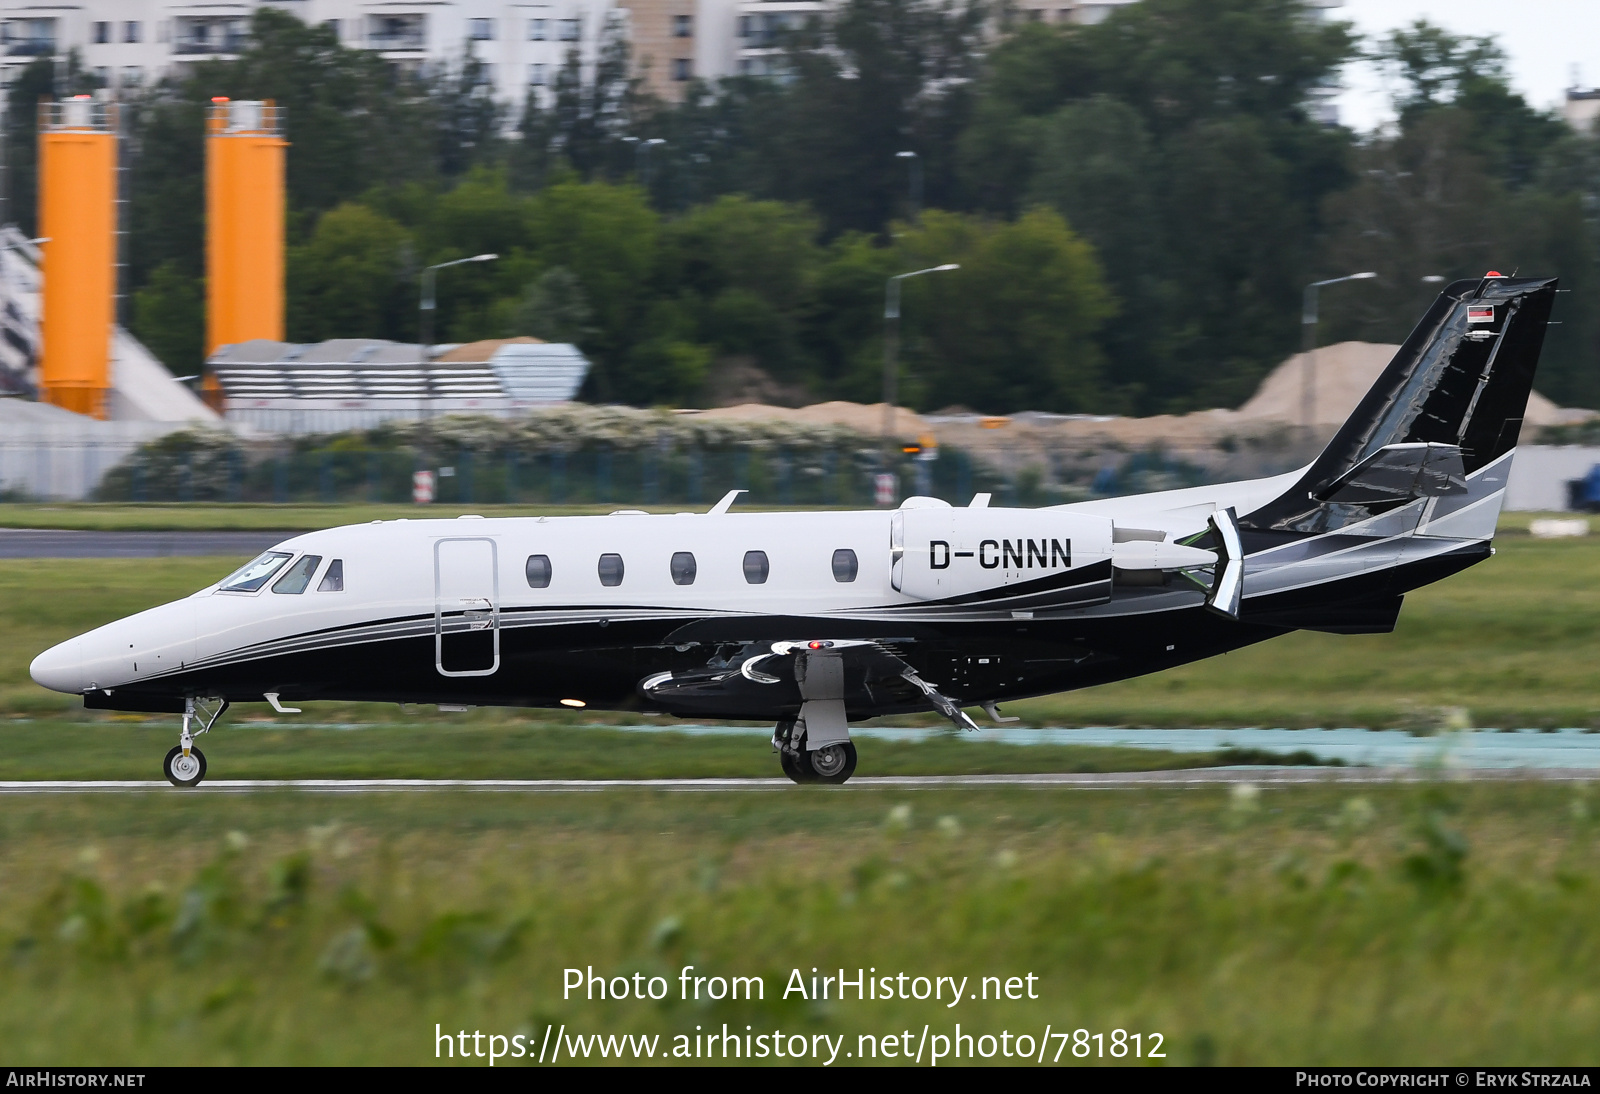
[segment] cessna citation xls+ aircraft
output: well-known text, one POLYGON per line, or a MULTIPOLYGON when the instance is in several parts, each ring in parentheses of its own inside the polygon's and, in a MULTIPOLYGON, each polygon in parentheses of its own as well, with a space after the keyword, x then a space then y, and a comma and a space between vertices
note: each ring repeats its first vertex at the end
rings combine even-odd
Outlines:
POLYGON ((1355 634, 1392 631, 1405 594, 1487 558, 1557 283, 1553 280, 1490 276, 1447 287, 1321 455, 1306 468, 1278 477, 1028 510, 994 507, 980 494, 965 508, 915 496, 893 511, 733 514, 734 492, 706 514, 396 520, 324 530, 288 539, 224 580, 185 598, 109 624, 41 653, 30 670, 42 686, 83 696, 87 708, 182 713, 181 741, 166 757, 165 774, 176 785, 196 785, 207 769, 194 740, 233 702, 332 700, 650 711, 685 717, 771 720, 783 770, 797 782, 845 782, 857 764, 849 723, 880 715, 934 710, 970 730, 969 705, 999 719, 996 703, 1152 673, 1301 629, 1355 634))

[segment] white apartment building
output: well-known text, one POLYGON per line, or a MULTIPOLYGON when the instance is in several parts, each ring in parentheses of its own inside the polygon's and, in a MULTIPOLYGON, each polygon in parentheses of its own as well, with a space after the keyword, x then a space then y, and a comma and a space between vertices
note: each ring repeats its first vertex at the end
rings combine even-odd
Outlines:
POLYGON ((732 55, 716 56, 702 48, 701 38, 718 42, 725 55, 733 48, 730 34, 697 35, 703 9, 717 10, 716 0, 287 0, 86 0, 55 4, 31 0, 0 0, 0 85, 9 86, 23 66, 40 57, 64 58, 71 49, 113 89, 137 86, 182 71, 196 62, 234 57, 242 47, 252 14, 265 6, 287 11, 307 23, 330 26, 346 47, 369 49, 398 64, 416 66, 457 62, 466 48, 487 67, 496 98, 519 106, 528 92, 549 89, 571 50, 577 49, 586 64, 593 64, 607 24, 618 23, 635 41, 635 61, 657 92, 668 94, 695 76, 720 76, 734 69, 732 55), (645 31, 653 52, 642 52, 639 32, 645 31))
MULTIPOLYGON (((218 0, 83 0, 51 4, 40 0, 0 0, 0 86, 9 86, 24 65, 42 56, 64 58, 71 49, 112 88, 131 87, 178 72, 198 61, 237 55, 254 10, 270 6, 334 29, 345 46, 372 50, 395 63, 415 66, 451 63, 467 48, 487 66, 496 97, 519 108, 527 93, 546 94, 571 49, 592 65, 607 25, 617 25, 631 38, 635 70, 658 96, 677 99, 691 79, 773 74, 782 33, 830 10, 836 0, 218 0)), ((1016 17, 1038 22, 1093 24, 1134 0, 1012 0, 1016 17)), ((1326 122, 1337 120, 1330 100, 1341 88, 1334 84, 1318 90, 1312 106, 1326 122)), ((1345 0, 1305 0, 1318 18, 1345 0)))

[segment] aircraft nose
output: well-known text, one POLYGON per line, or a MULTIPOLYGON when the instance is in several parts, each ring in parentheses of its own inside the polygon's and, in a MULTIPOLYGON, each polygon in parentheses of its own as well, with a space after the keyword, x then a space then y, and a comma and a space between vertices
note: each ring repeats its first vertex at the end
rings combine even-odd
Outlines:
POLYGON ((81 648, 81 638, 75 638, 44 651, 34 659, 30 667, 30 674, 35 682, 46 688, 60 692, 81 693, 83 689, 83 660, 81 648))

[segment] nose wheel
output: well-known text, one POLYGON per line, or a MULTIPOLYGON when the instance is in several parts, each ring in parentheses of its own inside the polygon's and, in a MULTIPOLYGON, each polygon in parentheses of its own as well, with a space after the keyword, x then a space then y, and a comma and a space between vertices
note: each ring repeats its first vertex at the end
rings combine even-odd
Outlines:
POLYGON ((185 787, 194 787, 204 778, 207 766, 204 754, 201 750, 191 744, 186 753, 182 745, 173 747, 167 754, 164 763, 164 772, 167 778, 174 786, 185 787))
POLYGON ((192 787, 198 785, 206 775, 207 763, 203 752, 193 744, 193 737, 209 731, 230 705, 226 699, 214 700, 217 704, 215 710, 208 713, 192 697, 186 698, 179 744, 168 752, 163 763, 164 776, 176 787, 192 787))

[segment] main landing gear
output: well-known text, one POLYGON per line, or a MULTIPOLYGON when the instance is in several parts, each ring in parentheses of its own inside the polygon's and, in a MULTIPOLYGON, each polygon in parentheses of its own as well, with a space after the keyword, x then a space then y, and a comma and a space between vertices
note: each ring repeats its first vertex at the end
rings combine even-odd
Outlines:
POLYGON ((842 784, 850 778, 857 766, 857 752, 853 743, 847 740, 812 750, 806 747, 804 722, 786 718, 777 724, 772 741, 774 751, 778 753, 783 773, 797 784, 819 783, 830 784, 842 784))
POLYGON ((227 700, 214 700, 217 704, 215 710, 208 713, 193 697, 186 699, 179 745, 171 749, 166 755, 163 766, 165 776, 174 786, 191 787, 198 785, 206 774, 207 766, 203 752, 193 744, 193 738, 209 731, 230 705, 227 700), (191 726, 197 723, 200 727, 191 733, 191 726))

